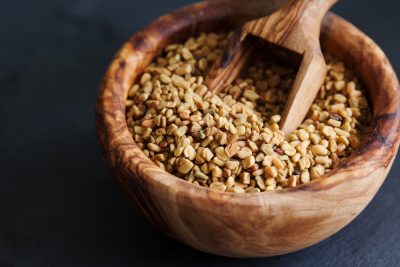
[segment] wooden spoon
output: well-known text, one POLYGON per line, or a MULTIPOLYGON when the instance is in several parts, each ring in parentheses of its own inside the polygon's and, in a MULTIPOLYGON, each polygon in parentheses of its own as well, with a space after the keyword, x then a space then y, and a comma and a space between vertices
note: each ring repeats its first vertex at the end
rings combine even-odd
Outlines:
POLYGON ((271 44, 276 45, 292 52, 302 57, 300 67, 292 89, 287 99, 281 118, 280 126, 282 131, 287 135, 294 131, 302 123, 322 84, 326 73, 326 64, 320 46, 319 38, 321 22, 325 14, 329 9, 337 0, 289 0, 282 8, 269 16, 247 22, 236 32, 230 40, 221 57, 217 59, 206 78, 205 82, 209 89, 215 93, 221 92, 228 85, 232 83, 246 66, 255 49, 255 44, 248 39, 249 36, 254 36, 262 39, 271 44))

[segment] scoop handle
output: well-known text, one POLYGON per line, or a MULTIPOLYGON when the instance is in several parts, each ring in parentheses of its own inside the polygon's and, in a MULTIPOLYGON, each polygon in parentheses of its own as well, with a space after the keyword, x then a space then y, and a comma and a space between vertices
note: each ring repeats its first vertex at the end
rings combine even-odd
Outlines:
POLYGON ((242 28, 240 41, 242 41, 250 34, 257 36, 270 42, 271 43, 289 48, 297 52, 302 53, 302 45, 300 41, 296 48, 293 44, 293 40, 297 35, 291 33, 299 30, 303 31, 304 37, 308 38, 307 42, 312 42, 319 45, 319 37, 322 19, 326 13, 338 0, 289 0, 281 8, 271 15, 247 22, 242 28))

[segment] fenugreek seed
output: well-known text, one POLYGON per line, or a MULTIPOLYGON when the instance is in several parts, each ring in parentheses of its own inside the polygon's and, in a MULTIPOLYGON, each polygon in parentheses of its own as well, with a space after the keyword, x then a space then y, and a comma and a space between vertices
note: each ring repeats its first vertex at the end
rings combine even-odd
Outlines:
POLYGON ((267 144, 263 144, 261 147, 261 151, 267 155, 272 155, 274 154, 274 150, 272 146, 273 145, 267 144))
POLYGON ((226 146, 225 150, 225 154, 226 154, 228 158, 230 158, 234 156, 238 153, 240 148, 237 143, 232 143, 227 146, 226 146))
POLYGON ((234 186, 235 182, 235 181, 234 177, 231 176, 227 178, 225 182, 226 187, 228 188, 232 188, 234 186))
POLYGON ((161 149, 157 144, 149 143, 147 146, 149 150, 156 152, 160 152, 161 150, 161 149))
POLYGON ((299 129, 301 130, 298 130, 297 135, 301 141, 303 141, 309 139, 309 137, 310 137, 308 132, 303 129, 299 129))
POLYGON ((245 98, 251 101, 255 101, 259 99, 260 97, 255 91, 251 90, 246 90, 243 95, 245 98))
POLYGON ((264 159, 265 155, 262 153, 258 153, 256 156, 256 162, 262 162, 264 159))
POLYGON ((293 147, 288 143, 284 143, 282 146, 282 148, 285 154, 289 156, 292 156, 296 154, 296 149, 293 147))
POLYGON ((151 80, 151 75, 148 73, 144 73, 141 78, 140 83, 140 84, 144 85, 145 84, 151 80))
POLYGON ((164 74, 161 74, 160 77, 161 82, 167 84, 171 83, 172 81, 170 77, 164 74))
POLYGON ((192 161, 194 160, 196 156, 196 152, 194 148, 190 145, 189 145, 184 149, 183 153, 188 159, 192 161))
POLYGON ((327 123, 329 125, 333 127, 340 127, 341 125, 341 121, 336 120, 332 119, 329 119, 327 123))
POLYGON ((253 156, 249 156, 251 157, 248 157, 242 160, 242 164, 243 168, 248 169, 253 166, 256 162, 256 160, 253 156))
POLYGON ((238 186, 234 186, 230 189, 229 190, 230 192, 239 193, 245 193, 245 191, 242 187, 238 186))
POLYGON ((210 177, 201 171, 198 171, 193 175, 197 178, 203 180, 208 180, 209 178, 210 177))
POLYGON ((215 150, 215 151, 217 158, 223 161, 227 161, 228 159, 228 157, 226 153, 225 154, 225 150, 224 147, 217 147, 215 150))
POLYGON ((338 147, 336 153, 339 155, 341 155, 346 149, 347 148, 345 144, 341 143, 337 145, 339 146, 338 147))
POLYGON ((215 177, 219 178, 222 177, 223 173, 222 169, 217 166, 213 168, 212 171, 212 176, 215 177))
POLYGON ((225 167, 230 170, 234 171, 235 170, 239 167, 239 162, 237 161, 228 161, 226 162, 225 163, 225 167))
POLYGON ((334 132, 335 131, 337 135, 346 137, 347 138, 348 138, 350 137, 350 133, 339 128, 334 128, 334 132))
POLYGON ((349 139, 350 144, 353 149, 357 149, 358 148, 360 144, 360 140, 355 136, 351 136, 349 139))
POLYGON ((273 165, 279 170, 283 169, 285 166, 283 162, 279 159, 278 158, 274 158, 272 161, 273 165))
POLYGON ((206 70, 208 66, 208 62, 207 59, 203 58, 199 60, 198 64, 201 71, 205 71, 206 70))
POLYGON ((229 124, 229 130, 231 134, 236 135, 237 134, 237 130, 235 126, 233 124, 229 124))
POLYGON ((183 127, 180 127, 173 132, 173 134, 177 137, 181 137, 185 135, 186 133, 186 127, 182 126, 183 127))
POLYGON ((227 188, 225 184, 224 186, 224 183, 220 182, 213 182, 215 183, 211 183, 209 187, 212 190, 223 192, 226 191, 227 188))
POLYGON ((183 57, 185 60, 189 60, 193 58, 193 56, 189 49, 185 47, 185 48, 182 49, 181 53, 183 57))
POLYGON ((156 125, 154 120, 152 119, 148 119, 150 120, 146 120, 142 121, 141 125, 143 126, 141 127, 148 128, 152 128, 156 125))
POLYGON ((345 82, 343 81, 338 81, 334 83, 334 85, 335 89, 339 91, 343 90, 345 86, 345 82))
POLYGON ((198 115, 192 115, 190 118, 191 121, 193 122, 197 122, 201 120, 202 120, 202 116, 198 115))
POLYGON ((323 135, 328 138, 330 137, 333 131, 333 128, 330 126, 324 126, 322 130, 323 135))
POLYGON ((276 187, 276 180, 273 178, 269 178, 265 179, 265 184, 268 188, 268 186, 276 187))
POLYGON ((311 168, 310 175, 311 179, 315 179, 319 178, 324 175, 325 170, 324 167, 323 167, 319 165, 316 166, 311 168))
POLYGON ((268 166, 264 168, 264 172, 267 177, 271 177, 273 178, 277 177, 278 173, 275 167, 273 166, 268 166))
POLYGON ((316 155, 321 155, 323 156, 328 154, 328 150, 322 145, 313 145, 312 148, 312 152, 316 155))
POLYGON ((300 182, 303 184, 310 182, 310 175, 308 171, 303 171, 301 174, 300 178, 300 182))
POLYGON ((293 188, 296 187, 298 179, 298 176, 291 176, 290 175, 289 180, 288 186, 293 188))
POLYGON ((271 117, 271 121, 274 123, 279 123, 281 119, 281 116, 279 115, 275 115, 271 117))
POLYGON ((261 190, 265 190, 266 189, 265 184, 262 177, 260 176, 256 176, 255 178, 257 185, 261 190))
POLYGON ((178 75, 183 75, 190 74, 192 72, 192 68, 191 65, 187 64, 188 65, 185 65, 176 69, 175 72, 178 75))
POLYGON ((214 155, 211 151, 210 149, 206 148, 205 148, 202 153, 203 154, 203 158, 207 161, 211 161, 214 156, 214 155))
POLYGON ((320 144, 326 148, 328 148, 329 144, 329 141, 325 139, 324 139, 320 141, 320 144))
POLYGON ((340 136, 337 140, 338 143, 343 144, 346 146, 349 146, 350 143, 348 139, 344 136, 340 136))
POLYGON ((332 160, 327 156, 316 156, 318 157, 314 157, 316 158, 314 159, 316 163, 321 165, 327 168, 331 166, 332 164, 332 160))
POLYGON ((321 139, 319 135, 315 134, 311 134, 310 137, 310 139, 313 144, 317 144, 319 143, 321 139))
POLYGON ((178 172, 182 174, 186 174, 190 172, 194 165, 192 162, 186 159, 183 159, 179 160, 178 168, 178 172))
POLYGON ((240 136, 244 135, 246 133, 246 129, 245 126, 242 125, 238 127, 237 130, 237 135, 240 136))
POLYGON ((200 170, 201 171, 205 174, 207 174, 207 175, 211 173, 211 165, 207 163, 203 163, 205 164, 201 165, 200 170))
POLYGON ((217 157, 214 157, 212 160, 213 163, 220 167, 223 167, 225 165, 225 161, 223 161, 217 157))
POLYGON ((252 154, 252 150, 249 148, 247 147, 242 148, 238 153, 237 152, 239 158, 242 159, 244 159, 250 157, 252 154))
POLYGON ((244 172, 240 175, 241 183, 248 185, 250 184, 250 181, 251 177, 250 173, 244 172))
POLYGON ((248 141, 248 143, 247 141, 248 145, 252 152, 256 153, 257 151, 258 153, 258 147, 256 143, 252 141, 248 141))
POLYGON ((182 78, 182 77, 177 75, 173 75, 172 77, 172 81, 174 85, 178 87, 178 88, 189 89, 189 83, 182 78))
POLYGON ((196 87, 195 92, 197 94, 200 96, 204 96, 208 90, 208 88, 207 87, 203 85, 200 85, 196 87))
POLYGON ((344 95, 340 94, 335 94, 334 96, 334 100, 340 103, 346 103, 347 99, 344 95))

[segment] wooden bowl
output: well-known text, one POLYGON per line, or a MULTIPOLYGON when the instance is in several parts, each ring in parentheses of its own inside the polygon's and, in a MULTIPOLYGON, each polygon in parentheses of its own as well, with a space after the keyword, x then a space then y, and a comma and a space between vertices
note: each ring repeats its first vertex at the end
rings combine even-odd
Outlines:
POLYGON ((330 236, 352 221, 369 203, 383 182, 393 162, 399 146, 399 83, 391 66, 381 49, 369 38, 348 22, 331 13, 325 17, 322 29, 321 42, 324 50, 332 53, 352 67, 366 87, 373 113, 372 134, 364 139, 360 149, 325 176, 295 189, 287 189, 281 192, 268 192, 248 194, 221 193, 190 184, 160 169, 137 147, 127 128, 124 105, 128 90, 142 71, 160 52, 169 43, 179 41, 203 31, 231 30, 245 21, 270 13, 280 5, 282 0, 261 1, 220 0, 198 3, 161 17, 130 39, 117 54, 106 75, 97 98, 96 117, 98 139, 105 159, 117 183, 140 214, 170 236, 194 248, 213 254, 236 257, 261 257, 289 253, 312 245, 330 236))

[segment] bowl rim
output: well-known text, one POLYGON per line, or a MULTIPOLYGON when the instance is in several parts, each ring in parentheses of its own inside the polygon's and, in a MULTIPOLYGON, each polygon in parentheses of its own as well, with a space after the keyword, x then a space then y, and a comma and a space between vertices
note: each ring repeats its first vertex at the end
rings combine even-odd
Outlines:
MULTIPOLYGON (((155 183, 166 190, 174 192, 181 191, 188 191, 192 197, 197 199, 208 198, 223 198, 227 197, 231 200, 240 200, 241 205, 252 205, 263 202, 259 200, 278 196, 284 194, 306 191, 323 191, 343 182, 354 179, 344 179, 342 173, 347 171, 351 166, 354 173, 356 165, 362 166, 357 158, 366 159, 362 164, 368 164, 368 160, 374 158, 367 155, 372 151, 381 151, 390 147, 395 151, 380 163, 387 168, 395 158, 399 144, 397 133, 400 129, 399 121, 400 117, 399 84, 395 72, 381 49, 367 36, 354 26, 338 16, 331 13, 324 20, 338 21, 349 29, 367 40, 377 52, 382 54, 384 61, 380 67, 381 75, 390 80, 390 84, 385 87, 384 94, 392 93, 394 97, 386 99, 389 102, 383 116, 373 110, 372 134, 362 141, 361 148, 340 163, 340 165, 327 174, 306 184, 301 185, 295 188, 288 188, 281 190, 242 194, 215 191, 205 187, 197 186, 175 176, 161 169, 150 160, 137 146, 130 134, 126 122, 124 100, 127 94, 128 88, 120 89, 119 93, 124 92, 124 97, 117 94, 114 85, 117 78, 122 83, 129 84, 121 73, 125 70, 126 65, 123 60, 127 58, 138 43, 143 44, 146 38, 144 33, 157 31, 161 25, 172 19, 182 23, 170 28, 168 34, 176 32, 183 24, 183 20, 189 16, 193 16, 195 11, 211 8, 217 4, 226 3, 232 0, 221 0, 217 1, 205 1, 187 6, 167 14, 155 20, 142 30, 131 37, 122 47, 116 55, 109 68, 98 93, 96 108, 96 123, 98 139, 104 156, 108 159, 114 157, 112 164, 116 167, 121 168, 123 173, 140 184, 149 183, 155 183), (146 164, 143 165, 132 157, 134 154, 146 164), (243 203, 243 198, 249 199, 243 203), (129 163, 124 163, 127 158, 129 163), (159 178, 162 173, 163 179, 159 178), (114 110, 114 114, 109 113, 114 110)), ((148 45, 155 40, 150 40, 148 45)))

